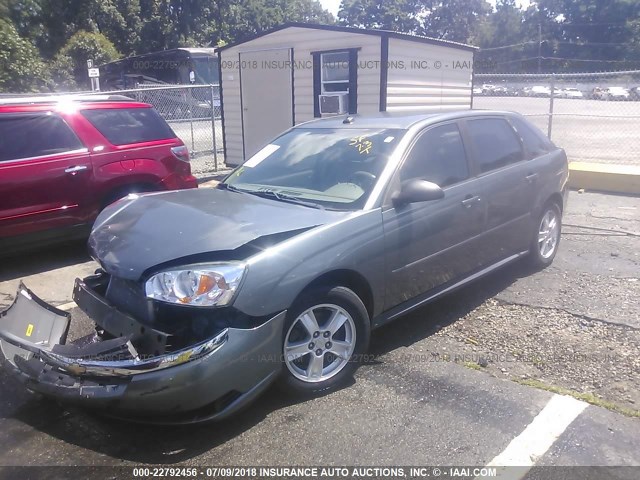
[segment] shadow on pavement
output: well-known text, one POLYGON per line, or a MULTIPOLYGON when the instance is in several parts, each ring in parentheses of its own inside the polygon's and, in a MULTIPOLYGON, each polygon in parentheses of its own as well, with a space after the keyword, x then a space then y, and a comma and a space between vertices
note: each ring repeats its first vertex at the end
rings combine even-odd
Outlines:
POLYGON ((0 282, 28 276, 73 265, 91 260, 87 247, 86 240, 77 240, 53 246, 44 247, 26 252, 19 253, 12 256, 0 257, 0 282))

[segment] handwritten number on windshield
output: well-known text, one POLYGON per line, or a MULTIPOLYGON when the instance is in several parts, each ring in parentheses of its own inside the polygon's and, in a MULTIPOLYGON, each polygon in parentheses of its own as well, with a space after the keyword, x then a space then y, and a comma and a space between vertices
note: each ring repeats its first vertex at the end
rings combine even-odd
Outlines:
POLYGON ((373 143, 364 136, 355 137, 350 139, 349 146, 354 146, 358 150, 359 154, 368 154, 372 151, 373 143))

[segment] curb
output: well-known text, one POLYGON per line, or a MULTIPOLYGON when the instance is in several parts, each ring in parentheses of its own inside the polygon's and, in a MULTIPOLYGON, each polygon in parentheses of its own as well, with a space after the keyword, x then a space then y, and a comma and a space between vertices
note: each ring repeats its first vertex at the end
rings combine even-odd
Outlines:
POLYGON ((630 165, 617 165, 583 162, 571 162, 569 165, 569 187, 573 189, 579 189, 592 190, 615 193, 630 194, 640 195, 640 166, 630 165))

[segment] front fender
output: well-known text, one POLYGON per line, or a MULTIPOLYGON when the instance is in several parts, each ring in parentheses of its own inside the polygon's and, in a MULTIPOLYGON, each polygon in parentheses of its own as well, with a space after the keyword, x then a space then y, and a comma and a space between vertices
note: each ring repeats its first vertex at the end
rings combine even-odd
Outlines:
POLYGON ((261 316, 288 309, 293 302, 306 286, 322 275, 338 270, 348 270, 356 272, 368 281, 374 298, 374 314, 381 310, 384 292, 384 240, 381 210, 375 209, 370 211, 358 212, 334 223, 315 228, 272 247, 248 259, 248 269, 247 276, 233 305, 247 315, 261 316))

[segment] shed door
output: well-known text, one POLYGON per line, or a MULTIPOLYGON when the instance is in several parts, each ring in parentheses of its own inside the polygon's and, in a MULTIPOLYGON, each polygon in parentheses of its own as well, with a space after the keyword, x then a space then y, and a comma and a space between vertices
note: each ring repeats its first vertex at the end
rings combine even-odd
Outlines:
POLYGON ((242 119, 244 142, 244 160, 248 159, 272 139, 293 125, 293 111, 291 49, 261 51, 240 53, 242 119))

